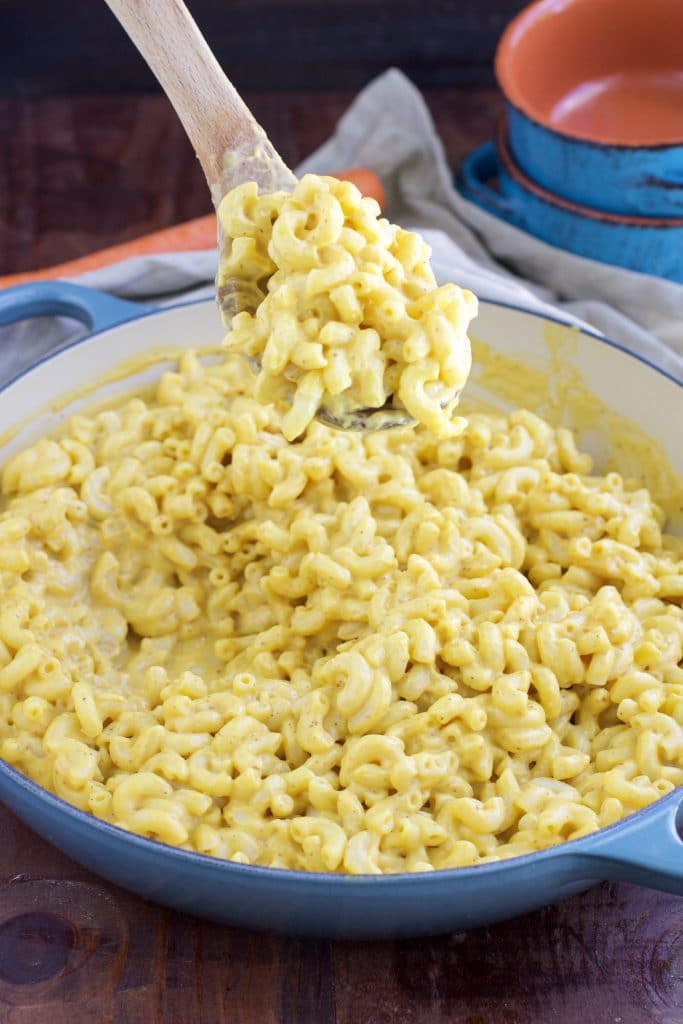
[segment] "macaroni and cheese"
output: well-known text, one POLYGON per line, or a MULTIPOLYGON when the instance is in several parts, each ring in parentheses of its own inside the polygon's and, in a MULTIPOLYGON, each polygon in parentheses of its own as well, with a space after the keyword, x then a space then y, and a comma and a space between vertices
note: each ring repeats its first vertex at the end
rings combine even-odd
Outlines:
POLYGON ((357 426, 358 414, 390 409, 402 411, 440 436, 455 435, 465 423, 452 415, 469 372, 471 359, 467 330, 478 306, 473 294, 453 284, 437 287, 429 262, 429 248, 419 236, 380 219, 377 201, 363 197, 353 184, 311 174, 304 176, 292 191, 261 195, 253 181, 237 187, 222 200, 218 212, 222 235, 228 241, 220 262, 217 284, 220 305, 242 309, 230 322, 226 346, 251 358, 258 366, 255 397, 264 402, 281 401, 290 406, 282 419, 282 431, 289 441, 299 437, 319 411, 336 424, 357 426))
POLYGON ((337 432, 313 421, 295 446, 283 439, 280 411, 255 399, 253 377, 239 355, 209 368, 190 353, 148 394, 93 414, 73 416, 63 436, 41 441, 7 461, 0 508, 0 756, 41 785, 102 820, 182 848, 243 863, 355 874, 427 871, 513 857, 590 833, 654 801, 683 782, 683 548, 663 531, 663 516, 647 491, 613 473, 597 475, 567 429, 554 429, 531 412, 472 414, 458 436, 439 439, 423 427, 372 434, 337 432))

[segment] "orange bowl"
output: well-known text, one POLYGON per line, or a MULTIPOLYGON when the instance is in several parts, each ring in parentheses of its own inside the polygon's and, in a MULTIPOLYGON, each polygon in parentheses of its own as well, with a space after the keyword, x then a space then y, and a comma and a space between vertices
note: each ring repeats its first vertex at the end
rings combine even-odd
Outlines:
POLYGON ((522 11, 505 30, 498 46, 495 63, 496 75, 507 100, 508 142, 514 159, 527 176, 553 194, 596 210, 631 216, 675 217, 683 215, 683 0, 539 0, 522 11))
POLYGON ((679 0, 540 0, 521 11, 508 26, 501 39, 495 61, 496 76, 508 100, 529 117, 546 126, 578 138, 610 145, 646 146, 683 143, 683 2, 679 0))

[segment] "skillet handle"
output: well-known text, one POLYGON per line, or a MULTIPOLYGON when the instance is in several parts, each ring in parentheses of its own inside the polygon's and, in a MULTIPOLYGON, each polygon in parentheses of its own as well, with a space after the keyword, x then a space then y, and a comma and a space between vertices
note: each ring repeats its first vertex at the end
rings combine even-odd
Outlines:
POLYGON ((11 324, 30 317, 58 315, 71 317, 81 322, 92 332, 100 331, 137 317, 148 311, 149 307, 122 299, 78 285, 62 281, 48 281, 23 284, 0 291, 0 326, 11 324))
POLYGON ((639 813, 622 823, 617 834, 612 837, 609 830, 601 837, 599 832, 595 837, 597 841, 590 850, 580 854, 581 863, 596 877, 613 881, 624 881, 683 895, 683 796, 680 789, 654 804, 645 814, 639 813))
POLYGON ((495 143, 490 141, 483 144, 466 156, 459 167, 456 179, 457 188, 465 198, 481 207, 488 212, 514 223, 518 223, 523 217, 518 203, 491 187, 487 182, 500 178, 501 166, 495 143))

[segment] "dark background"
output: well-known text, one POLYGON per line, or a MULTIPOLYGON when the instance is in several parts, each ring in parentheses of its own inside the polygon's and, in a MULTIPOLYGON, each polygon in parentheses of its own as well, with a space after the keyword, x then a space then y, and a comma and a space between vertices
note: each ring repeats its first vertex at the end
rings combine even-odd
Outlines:
MULTIPOLYGON (((211 212, 208 191, 193 152, 174 113, 149 70, 103 0, 0 0, 0 276, 29 272, 71 260, 211 212)), ((523 0, 186 0, 217 57, 288 164, 294 167, 328 137, 359 89, 389 66, 400 67, 423 91, 453 169, 476 146, 491 138, 503 107, 493 79, 493 55, 504 26, 523 5, 523 0)))
MULTIPOLYGON (((133 239, 212 211, 205 180, 179 122, 153 76, 103 0, 0 0, 0 275, 30 272, 133 239)), ((503 107, 493 74, 493 54, 504 27, 523 4, 522 0, 186 0, 210 46, 288 164, 294 167, 328 137, 358 90, 390 66, 401 68, 423 91, 453 168, 474 146, 492 137, 503 107)))
MULTIPOLYGON (((505 24, 524 4, 519 0, 190 0, 188 5, 217 56, 239 90, 275 90, 358 89, 389 64, 399 66, 421 87, 445 87, 492 84, 492 57, 497 40, 505 24)), ((38 96, 71 93, 110 93, 156 90, 155 80, 101 0, 0 0, 0 95, 38 96)))

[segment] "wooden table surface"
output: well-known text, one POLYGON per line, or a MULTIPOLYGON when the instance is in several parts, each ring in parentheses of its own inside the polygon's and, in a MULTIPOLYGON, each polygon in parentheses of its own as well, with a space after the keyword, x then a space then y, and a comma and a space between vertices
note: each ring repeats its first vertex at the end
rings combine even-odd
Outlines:
MULTIPOLYGON (((0 807, 0 1024, 382 1024, 683 1024, 683 899, 626 885, 603 884, 580 896, 522 918, 478 930, 435 938, 362 944, 286 939, 221 927, 163 909, 101 881, 52 848, 0 807)), ((73 257, 209 211, 207 194, 194 157, 165 101, 157 96, 0 100, 0 273, 27 270, 73 257)), ((332 91, 324 94, 257 94, 246 97, 287 160, 294 164, 328 135, 351 96, 332 91)), ((489 136, 500 107, 493 91, 450 91, 427 94, 452 164, 489 136)))
MULTIPOLYGON (((201 170, 176 116, 165 99, 156 95, 0 99, 0 275, 25 271, 62 262, 211 211, 209 195, 201 170)), ((245 98, 288 164, 295 166, 330 135, 336 123, 353 98, 353 93, 333 91, 322 93, 245 93, 245 98)), ((426 94, 453 167, 473 148, 490 137, 502 107, 494 89, 432 91, 426 94)))

